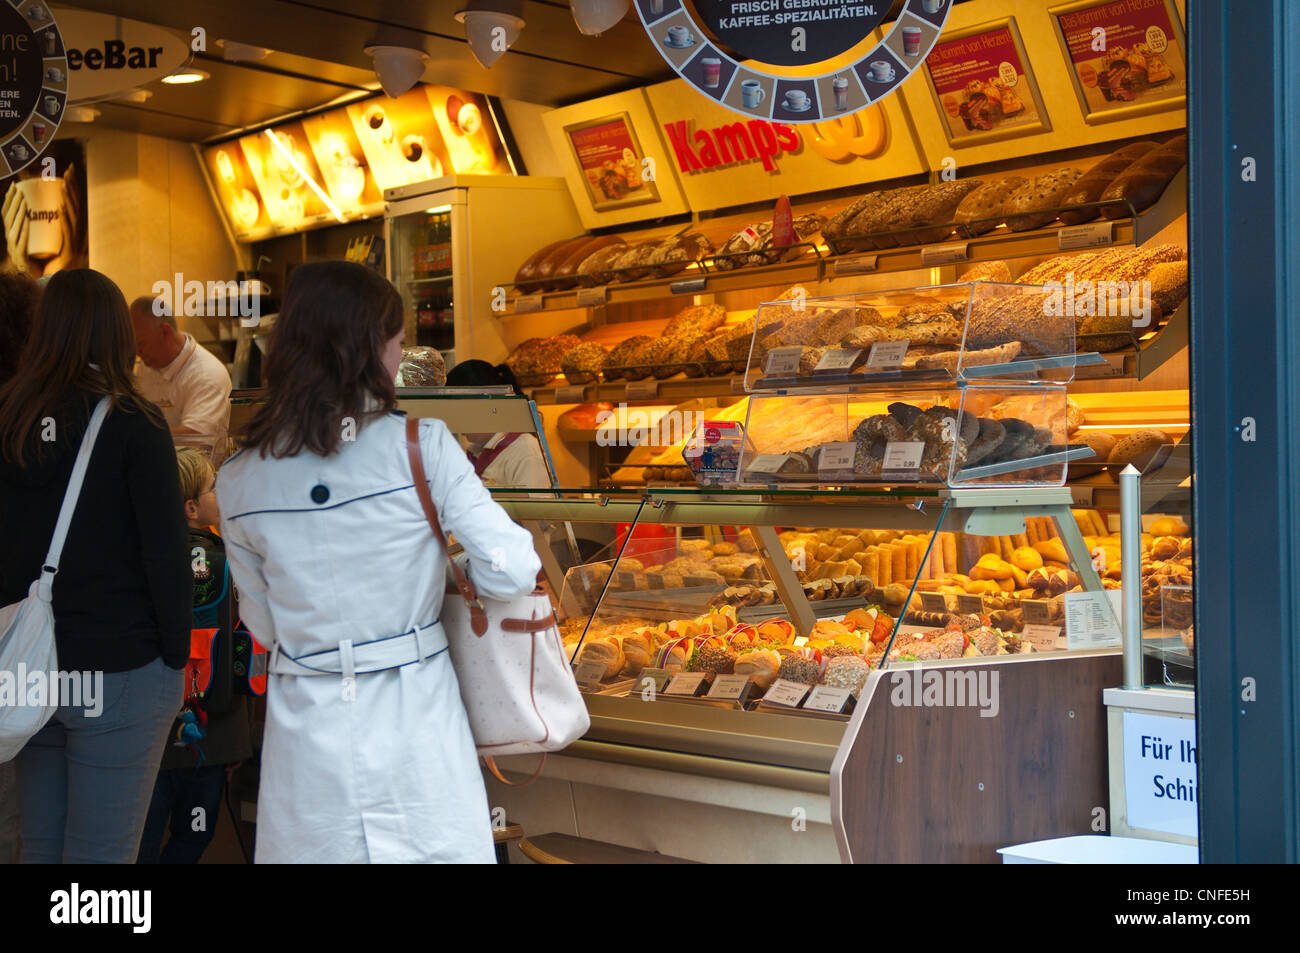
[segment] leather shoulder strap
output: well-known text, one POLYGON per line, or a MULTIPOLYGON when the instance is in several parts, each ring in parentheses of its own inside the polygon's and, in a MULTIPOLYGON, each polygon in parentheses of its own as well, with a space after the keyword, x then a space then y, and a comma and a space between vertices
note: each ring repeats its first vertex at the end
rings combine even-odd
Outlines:
POLYGON ((488 622, 486 614, 471 581, 451 556, 446 537, 441 527, 423 464, 419 435, 419 422, 417 418, 408 418, 406 422, 406 443, 415 489, 428 522, 446 557, 458 590, 469 607, 471 619, 471 627, 475 634, 481 637, 486 633, 488 622))

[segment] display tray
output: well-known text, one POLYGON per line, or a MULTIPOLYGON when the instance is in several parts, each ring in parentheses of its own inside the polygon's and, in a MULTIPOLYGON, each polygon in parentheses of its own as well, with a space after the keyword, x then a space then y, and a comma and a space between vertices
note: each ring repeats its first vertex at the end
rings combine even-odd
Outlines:
MULTIPOLYGON (((982 466, 966 468, 957 472, 953 477, 954 483, 958 483, 1031 469, 1040 466, 1058 466, 1063 463, 1086 460, 1096 454, 1086 445, 1055 446, 1046 448, 1047 452, 1030 457, 1012 459, 982 466)), ((843 483, 869 483, 882 486, 903 483, 928 486, 943 486, 942 480, 922 480, 918 475, 914 480, 905 475, 894 474, 886 478, 851 480, 841 478, 821 480, 816 473, 762 473, 763 480, 754 479, 755 474, 751 472, 742 477, 741 485, 751 487, 771 485, 795 485, 822 486, 843 483)))

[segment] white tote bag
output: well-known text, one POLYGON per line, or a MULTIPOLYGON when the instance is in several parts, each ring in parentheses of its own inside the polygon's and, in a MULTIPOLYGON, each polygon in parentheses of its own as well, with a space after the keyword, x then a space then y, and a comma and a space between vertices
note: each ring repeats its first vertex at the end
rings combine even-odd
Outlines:
POLYGON ((0 608, 0 762, 11 760, 50 719, 58 706, 57 692, 59 681, 50 677, 58 668, 52 605, 52 586, 96 438, 109 409, 109 398, 102 397, 95 409, 85 432, 61 506, 50 546, 39 578, 32 583, 26 598, 19 602, 0 608), (27 674, 39 671, 47 684, 42 704, 29 704, 27 674))
POLYGON ((510 600, 480 599, 467 576, 452 558, 432 500, 420 453, 418 419, 407 420, 407 447, 416 490, 431 528, 448 558, 449 578, 441 618, 477 748, 499 779, 492 756, 559 751, 581 737, 590 728, 589 716, 566 656, 550 602, 541 590, 510 600))

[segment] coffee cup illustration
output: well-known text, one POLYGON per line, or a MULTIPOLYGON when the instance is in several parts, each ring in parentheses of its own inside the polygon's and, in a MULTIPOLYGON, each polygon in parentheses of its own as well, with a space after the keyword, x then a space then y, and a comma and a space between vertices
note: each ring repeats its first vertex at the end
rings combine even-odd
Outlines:
POLYGON ((873 61, 870 65, 870 70, 872 79, 879 82, 886 82, 894 78, 894 70, 890 63, 886 61, 873 61))
POLYGON ((765 100, 766 92, 759 81, 753 80, 746 80, 741 83, 742 102, 745 108, 753 109, 758 107, 765 100))
POLYGON ((904 55, 911 57, 919 56, 920 51, 920 46, 922 30, 918 27, 904 27, 902 31, 904 47, 904 55))
POLYGON ((45 95, 43 102, 43 108, 45 113, 52 117, 56 116, 59 112, 61 108, 61 104, 55 95, 45 95))
POLYGON ((792 89, 785 92, 785 104, 787 108, 797 111, 801 111, 807 107, 808 101, 807 93, 802 90, 792 89))
POLYGON ((45 55, 55 55, 57 51, 58 38, 56 32, 51 29, 42 34, 44 50, 45 55))
POLYGON ((52 66, 46 69, 46 77, 49 82, 60 83, 64 82, 65 77, 64 72, 60 67, 52 66))
POLYGON ((670 46, 675 47, 685 47, 691 45, 694 41, 693 35, 687 27, 680 25, 675 25, 668 28, 666 43, 670 46))
POLYGON ((21 143, 18 143, 13 146, 13 152, 16 158, 21 161, 27 159, 29 155, 27 148, 21 143))
POLYGON ((32 137, 35 143, 39 146, 43 142, 48 131, 48 128, 45 123, 38 121, 34 121, 31 126, 32 137))
POLYGON ((939 12, 943 5, 944 0, 923 0, 922 5, 924 11, 931 14, 939 12))
POLYGON ((39 3, 34 3, 27 7, 27 16, 33 20, 38 22, 42 22, 48 18, 48 14, 43 5, 39 3))
POLYGON ((834 97, 836 111, 847 111, 847 93, 849 84, 847 77, 841 75, 835 77, 832 81, 832 88, 834 97))
POLYGON ((408 135, 402 139, 401 148, 403 156, 408 162, 416 163, 422 159, 427 149, 424 137, 417 135, 408 135))
POLYGON ((721 60, 717 58, 705 58, 702 60, 704 80, 704 86, 708 88, 717 88, 720 84, 721 60))

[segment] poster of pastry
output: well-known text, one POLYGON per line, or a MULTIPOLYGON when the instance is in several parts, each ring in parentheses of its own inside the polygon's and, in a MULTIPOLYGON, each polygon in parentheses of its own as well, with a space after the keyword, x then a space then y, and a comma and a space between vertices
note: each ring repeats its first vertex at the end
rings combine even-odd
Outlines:
POLYGON ((969 145, 1012 136, 1041 132, 1050 129, 1037 85, 1032 74, 1014 18, 981 24, 944 37, 928 54, 925 63, 931 90, 939 109, 949 143, 955 146, 969 145))
POLYGON ((652 176, 646 176, 648 170, 644 154, 636 139, 629 116, 625 113, 565 126, 564 132, 576 158, 594 208, 599 210, 659 200, 652 176))
POLYGON ((1180 19, 1172 0, 1089 0, 1051 8, 1058 36, 1071 70, 1071 78, 1087 122, 1093 123, 1131 117, 1136 114, 1184 107, 1186 92, 1185 43, 1180 19))

